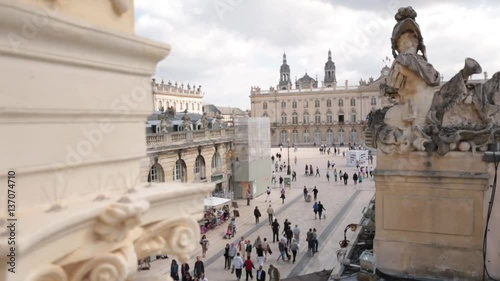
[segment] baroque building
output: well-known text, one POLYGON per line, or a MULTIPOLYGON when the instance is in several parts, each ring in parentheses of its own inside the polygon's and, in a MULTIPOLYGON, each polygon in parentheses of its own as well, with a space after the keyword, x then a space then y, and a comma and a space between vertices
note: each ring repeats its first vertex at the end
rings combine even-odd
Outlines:
POLYGON ((201 86, 191 85, 189 84, 185 87, 183 83, 179 86, 176 81, 173 85, 170 81, 165 84, 163 80, 157 84, 155 79, 153 79, 153 84, 154 106, 156 111, 163 111, 172 108, 177 112, 182 112, 186 110, 191 113, 196 113, 200 114, 203 112, 202 101, 204 94, 201 90, 201 86))
POLYGON ((336 69, 329 50, 327 60, 324 67, 324 78, 320 87, 317 80, 306 74, 295 82, 295 88, 292 88, 290 67, 287 63, 286 54, 283 55, 283 63, 280 68, 280 78, 277 86, 264 91, 257 87, 252 87, 250 96, 252 117, 270 117, 271 129, 271 145, 288 144, 306 145, 323 144, 332 145, 365 144, 366 117, 374 109, 378 109, 390 104, 387 99, 379 94, 379 87, 389 73, 389 68, 386 66, 382 68, 380 75, 377 79, 371 78, 367 81, 361 80, 359 85, 349 86, 347 79, 344 86, 337 86, 336 69))

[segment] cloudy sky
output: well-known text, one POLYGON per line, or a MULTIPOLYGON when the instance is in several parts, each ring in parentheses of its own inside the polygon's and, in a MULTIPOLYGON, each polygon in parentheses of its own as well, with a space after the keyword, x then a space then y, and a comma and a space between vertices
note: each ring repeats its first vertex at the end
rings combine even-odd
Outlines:
POLYGON ((342 86, 348 79, 350 85, 356 85, 361 78, 378 77, 386 56, 391 57, 390 37, 395 23, 394 14, 400 6, 412 6, 418 13, 416 20, 422 31, 429 61, 441 72, 446 80, 462 68, 466 57, 475 58, 490 76, 500 69, 500 41, 498 28, 500 24, 500 6, 496 0, 437 0, 338 0, 169 0, 135 0, 136 32, 143 37, 170 44, 172 48, 171 54, 158 65, 155 77, 160 79, 200 85, 205 93, 204 102, 224 106, 231 106, 250 109, 250 86, 259 86, 264 90, 278 83, 282 54, 286 52, 292 79, 302 77, 306 71, 311 76, 323 80, 323 70, 329 48, 336 66, 337 81, 342 86))

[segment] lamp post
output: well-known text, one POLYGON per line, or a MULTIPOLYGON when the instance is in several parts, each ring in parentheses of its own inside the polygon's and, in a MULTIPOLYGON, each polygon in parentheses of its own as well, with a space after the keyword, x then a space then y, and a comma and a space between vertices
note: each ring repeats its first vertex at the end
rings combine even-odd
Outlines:
POLYGON ((291 175, 290 159, 289 151, 290 149, 290 130, 288 130, 288 157, 287 171, 287 175, 291 175))

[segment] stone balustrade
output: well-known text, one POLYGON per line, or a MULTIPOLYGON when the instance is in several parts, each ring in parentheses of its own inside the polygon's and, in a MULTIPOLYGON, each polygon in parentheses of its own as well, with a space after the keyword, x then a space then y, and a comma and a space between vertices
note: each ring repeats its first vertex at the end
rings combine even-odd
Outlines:
POLYGON ((172 132, 156 134, 147 134, 146 138, 147 142, 147 146, 148 150, 153 149, 164 147, 173 147, 177 145, 202 144, 200 143, 218 141, 222 142, 227 141, 234 138, 234 128, 228 128, 226 129, 203 130, 199 131, 188 131, 172 132))

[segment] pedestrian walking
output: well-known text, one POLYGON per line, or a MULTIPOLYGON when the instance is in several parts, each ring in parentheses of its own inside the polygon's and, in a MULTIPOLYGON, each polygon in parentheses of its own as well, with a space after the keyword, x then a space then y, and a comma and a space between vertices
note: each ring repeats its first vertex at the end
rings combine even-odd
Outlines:
POLYGON ((304 200, 307 201, 308 190, 306 186, 305 185, 303 190, 304 200))
POLYGON ((316 185, 313 189, 313 191, 312 191, 314 196, 314 200, 318 199, 317 198, 318 190, 316 187, 316 185))
POLYGON ((373 169, 371 166, 369 169, 370 178, 373 178, 373 169))
POLYGON ((194 264, 193 272, 194 272, 193 276, 195 279, 199 279, 202 273, 204 273, 204 265, 203 261, 201 261, 199 256, 196 257, 196 262, 194 264))
POLYGON ((258 206, 256 206, 254 210, 254 214, 256 223, 257 224, 259 223, 259 219, 261 216, 260 209, 259 211, 258 206))
POLYGON ((297 163, 297 156, 295 155, 294 160, 295 166, 297 163))
POLYGON ((248 187, 246 196, 247 198, 247 206, 251 205, 250 204, 250 200, 252 195, 251 192, 250 187, 249 189, 248 187))
POLYGON ((316 173, 315 177, 320 177, 320 174, 319 169, 320 168, 316 167, 316 173))
POLYGON ((284 204, 284 201, 286 197, 285 196, 285 190, 283 187, 281 191, 281 196, 280 197, 282 200, 282 204, 284 204))
POLYGON ((280 281, 280 273, 278 269, 271 264, 270 265, 268 271, 269 279, 270 277, 269 281, 280 281))
POLYGON ((292 253, 292 257, 293 257, 292 263, 295 263, 297 253, 299 249, 299 245, 300 246, 298 242, 294 237, 292 240, 292 242, 290 248, 292 253))
POLYGON ((209 241, 206 236, 207 235, 203 235, 200 241, 200 244, 202 248, 202 257, 204 258, 206 257, 206 253, 209 247, 209 241))
POLYGON ((279 232, 280 226, 277 220, 276 218, 272 224, 273 238, 273 244, 274 242, 279 240, 279 232))
POLYGON ((245 251, 247 255, 247 258, 250 258, 251 256, 252 248, 253 248, 250 240, 247 240, 245 244, 245 251))
POLYGON ((345 186, 346 184, 347 186, 348 179, 349 177, 346 171, 343 176, 345 186))
POLYGON ((285 253, 286 245, 285 243, 287 242, 283 242, 281 239, 278 243, 278 247, 280 254, 277 259, 278 262, 280 258, 284 261, 285 261, 285 253))
POLYGON ((308 244, 308 251, 311 251, 312 254, 314 254, 313 239, 312 229, 309 229, 309 230, 306 235, 306 240, 308 244))
POLYGON ((313 169, 312 165, 309 165, 309 168, 310 176, 314 175, 313 174, 313 169))
POLYGON ((259 266, 258 270, 256 272, 256 280, 259 281, 266 281, 266 272, 263 270, 263 266, 259 266))
POLYGON ((267 193, 265 202, 267 202, 269 199, 269 202, 271 202, 270 199, 271 190, 269 186, 267 188, 266 195, 267 193))
POLYGON ((316 201, 313 205, 313 211, 315 215, 315 220, 317 219, 318 207, 318 205, 316 201))
MULTIPOLYGON (((321 221, 323 211, 326 210, 321 202, 322 201, 319 201, 317 207, 319 218, 321 221)), ((326 216, 325 217, 326 219, 326 216)))
POLYGON ((283 186, 283 182, 284 180, 282 176, 280 176, 279 179, 279 185, 281 189, 283 186))
POLYGON ((313 228, 312 239, 313 241, 314 253, 317 252, 318 252, 318 242, 316 228, 313 228))
POLYGON ((223 253, 224 259, 224 269, 229 269, 231 264, 229 255, 230 247, 229 243, 227 243, 224 249, 224 255, 223 253))
POLYGON ((246 262, 245 260, 244 265, 246 273, 246 281, 250 280, 249 279, 248 277, 250 276, 251 279, 253 279, 253 275, 252 272, 254 268, 255 268, 253 263, 249 256, 248 255, 246 262))
POLYGON ((271 183, 276 183, 276 178, 275 171, 272 171, 272 178, 271 183))
POLYGON ((296 173, 294 170, 292 173, 292 181, 297 181, 296 177, 296 173))
POLYGON ((233 267, 231 273, 235 272, 237 280, 238 281, 240 280, 244 263, 242 257, 241 259, 240 253, 237 253, 233 260, 233 267))
POLYGON ((293 230, 290 228, 288 228, 285 232, 285 233, 287 240, 287 246, 289 247, 291 243, 291 241, 293 238, 293 230))
POLYGON ((356 185, 358 181, 358 176, 356 172, 354 172, 353 175, 352 179, 353 179, 354 184, 356 185))
POLYGON ((326 173, 326 176, 328 183, 330 178, 329 172, 328 170, 326 173))
POLYGON ((228 265, 227 269, 229 270, 231 268, 231 264, 238 251, 238 250, 234 243, 231 243, 231 244, 228 251, 228 255, 229 259, 228 261, 228 265))
POLYGON ((258 244, 256 247, 257 261, 259 265, 259 266, 263 266, 264 264, 265 259, 264 254, 264 250, 262 244, 258 244))
POLYGON ((170 274, 171 278, 175 281, 179 281, 179 272, 178 274, 179 267, 177 262, 174 258, 171 263, 170 270, 170 274))
POLYGON ((274 209, 270 206, 272 205, 270 204, 266 212, 267 212, 269 220, 269 225, 272 225, 274 213, 274 209))
POLYGON ((264 238, 262 244, 262 248, 264 252, 265 258, 266 260, 268 254, 272 254, 272 251, 271 251, 269 243, 267 242, 267 238, 264 238))
POLYGON ((293 228, 293 235, 294 239, 298 242, 300 239, 300 229, 296 223, 294 230, 293 228))
POLYGON ((330 169, 330 162, 331 161, 327 160, 327 169, 330 169))
POLYGON ((338 180, 338 176, 336 172, 334 172, 334 179, 336 183, 338 180))
POLYGON ((181 277, 182 281, 186 281, 187 279, 187 274, 189 274, 190 267, 187 263, 183 263, 181 266, 181 277))
POLYGON ((308 170, 308 166, 306 163, 305 168, 305 175, 308 176, 309 174, 308 170))

